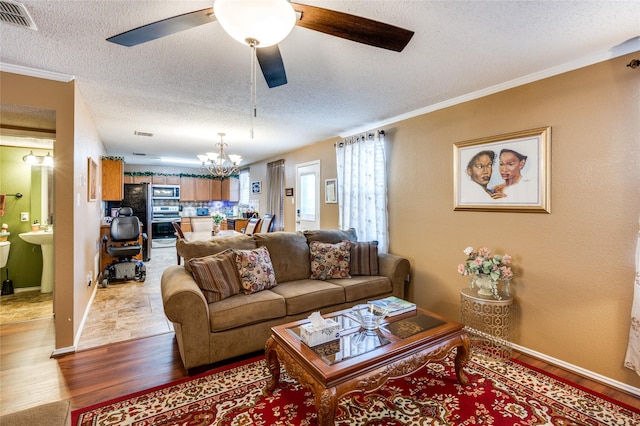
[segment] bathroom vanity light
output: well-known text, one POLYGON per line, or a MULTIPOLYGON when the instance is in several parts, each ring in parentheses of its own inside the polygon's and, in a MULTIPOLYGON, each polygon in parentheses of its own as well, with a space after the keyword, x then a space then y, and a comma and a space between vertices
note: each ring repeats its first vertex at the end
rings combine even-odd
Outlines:
POLYGON ((53 158, 48 151, 47 156, 34 155, 32 150, 29 154, 23 157, 23 161, 29 164, 34 165, 42 165, 52 167, 54 164, 53 158))

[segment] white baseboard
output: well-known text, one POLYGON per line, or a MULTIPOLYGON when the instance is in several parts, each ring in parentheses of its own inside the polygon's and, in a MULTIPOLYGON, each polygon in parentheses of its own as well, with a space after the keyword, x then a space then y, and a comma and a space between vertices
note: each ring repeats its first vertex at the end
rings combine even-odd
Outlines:
POLYGON ((544 354, 512 343, 514 349, 520 352, 540 359, 568 370, 580 375, 594 380, 607 385, 611 387, 616 388, 633 395, 640 397, 640 388, 634 387, 599 374, 544 354))
POLYGON ((74 339, 74 347, 78 347, 80 337, 87 319, 89 313, 97 291, 98 287, 98 282, 96 279, 92 294, 86 307, 81 321, 74 339))
POLYGON ((68 347, 56 349, 52 352, 51 357, 51 358, 55 358, 60 357, 64 355, 70 354, 75 352, 75 346, 70 346, 68 347))
POLYGON ((26 287, 18 288, 14 288, 14 293, 18 293, 30 291, 40 291, 41 287, 39 286, 35 286, 31 287, 26 287))

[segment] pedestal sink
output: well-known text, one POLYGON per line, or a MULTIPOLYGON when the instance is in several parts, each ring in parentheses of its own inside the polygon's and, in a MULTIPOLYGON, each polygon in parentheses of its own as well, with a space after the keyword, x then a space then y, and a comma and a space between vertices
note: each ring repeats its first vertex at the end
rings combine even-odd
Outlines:
POLYGON ((47 293, 52 292, 54 287, 53 258, 53 232, 46 232, 43 231, 39 232, 28 232, 19 234, 20 238, 29 243, 41 246, 43 261, 43 267, 41 279, 41 293, 47 293))

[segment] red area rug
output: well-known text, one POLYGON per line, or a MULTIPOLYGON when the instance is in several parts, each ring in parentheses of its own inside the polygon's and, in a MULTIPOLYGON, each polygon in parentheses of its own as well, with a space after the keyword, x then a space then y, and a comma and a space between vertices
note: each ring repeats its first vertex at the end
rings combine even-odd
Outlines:
MULTIPOLYGON (((548 425, 558 426, 579 425, 640 425, 640 410, 623 404, 515 361, 500 362, 474 355, 465 368, 470 384, 462 387, 456 380, 451 357, 432 363, 410 376, 389 381, 380 389, 368 394, 354 393, 341 398, 336 414, 336 425, 396 426, 405 425, 548 425)), ((301 387, 284 372, 281 376, 280 387, 268 396, 262 394, 268 375, 264 360, 260 357, 219 370, 72 412, 72 425, 313 425, 318 423, 312 393, 301 387)))

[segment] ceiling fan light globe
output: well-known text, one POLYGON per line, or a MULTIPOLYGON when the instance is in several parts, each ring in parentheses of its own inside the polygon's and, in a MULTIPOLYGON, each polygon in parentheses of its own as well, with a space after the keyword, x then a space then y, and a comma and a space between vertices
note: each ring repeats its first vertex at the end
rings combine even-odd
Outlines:
POLYGON ((283 40, 291 31, 295 25, 296 17, 294 9, 287 0, 215 0, 213 8, 216 18, 227 33, 234 39, 243 44, 249 44, 248 40, 257 40, 259 47, 268 47, 276 44, 283 40))

